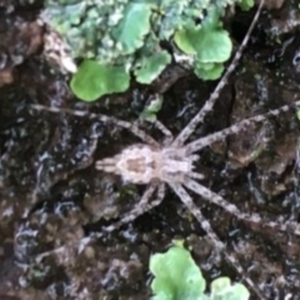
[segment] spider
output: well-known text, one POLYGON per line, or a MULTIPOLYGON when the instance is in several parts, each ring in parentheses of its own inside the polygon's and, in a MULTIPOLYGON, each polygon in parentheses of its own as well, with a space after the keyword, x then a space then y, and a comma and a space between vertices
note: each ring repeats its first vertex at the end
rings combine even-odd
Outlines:
MULTIPOLYGON (((166 185, 170 187, 195 217, 212 240, 217 250, 225 250, 225 245, 219 238, 203 215, 201 211, 194 203, 186 188, 194 192, 206 200, 219 206, 239 219, 249 222, 263 225, 283 231, 292 231, 296 234, 300 234, 297 222, 281 223, 263 220, 257 213, 248 214, 241 211, 234 205, 230 203, 214 192, 207 188, 197 181, 203 179, 202 175, 195 170, 194 165, 198 158, 197 152, 216 141, 225 139, 227 136, 241 132, 254 122, 262 122, 271 116, 276 116, 291 109, 291 106, 287 105, 260 115, 249 118, 220 131, 198 139, 185 145, 185 143, 198 125, 202 123, 207 113, 211 111, 222 89, 225 85, 229 76, 235 68, 247 43, 260 14, 264 1, 262 1, 243 41, 227 71, 208 100, 197 114, 175 139, 172 134, 162 123, 156 120, 155 125, 165 136, 163 143, 159 143, 136 125, 125 121, 99 114, 62 108, 48 107, 41 105, 32 105, 35 109, 44 110, 55 113, 68 113, 78 117, 96 118, 105 123, 111 123, 129 130, 144 142, 129 146, 115 156, 96 161, 96 168, 102 171, 117 174, 126 182, 136 184, 147 185, 146 189, 137 205, 117 222, 105 228, 106 232, 112 232, 124 224, 131 222, 138 217, 161 203, 165 195, 166 185), (156 200, 150 200, 156 192, 156 200)), ((226 258, 235 268, 242 277, 245 272, 235 257, 223 251, 226 258)), ((250 278, 244 277, 247 283, 260 299, 266 299, 250 278)), ((300 106, 300 101, 293 103, 300 106)), ((90 240, 85 237, 85 241, 90 240)))

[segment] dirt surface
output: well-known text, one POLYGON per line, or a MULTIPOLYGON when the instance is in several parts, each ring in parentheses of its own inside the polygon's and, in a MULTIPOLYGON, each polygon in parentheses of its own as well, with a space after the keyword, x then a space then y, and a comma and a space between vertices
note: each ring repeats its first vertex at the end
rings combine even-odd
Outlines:
MULTIPOLYGON (((239 281, 240 277, 226 261, 223 254, 214 252, 213 245, 199 225, 178 198, 169 191, 161 205, 113 234, 103 234, 103 238, 92 241, 82 239, 101 232, 102 227, 111 224, 129 211, 139 200, 145 187, 130 185, 124 185, 118 177, 95 171, 95 160, 116 154, 126 146, 138 141, 130 132, 89 119, 38 112, 28 107, 33 103, 83 109, 106 114, 130 121, 136 120, 159 84, 149 88, 134 84, 126 94, 109 97, 90 105, 77 101, 69 91, 67 79, 50 68, 41 54, 43 29, 35 22, 40 5, 14 4, 9 10, 3 0, 0 4, 0 67, 1 100, 0 108, 0 300, 63 299, 149 299, 151 294, 149 286, 151 278, 148 267, 150 254, 168 249, 173 239, 184 239, 191 248, 193 256, 209 281, 221 275, 239 281)), ((299 167, 298 152, 299 124, 294 110, 261 124, 252 126, 242 134, 214 144, 202 151, 197 169, 205 175, 204 184, 246 212, 258 212, 264 219, 280 220, 299 220, 299 167)), ((285 2, 280 10, 264 11, 237 70, 224 90, 213 111, 193 134, 193 139, 223 129, 243 119, 295 101, 300 99, 298 54, 300 43, 297 33, 299 20, 296 11, 297 3, 285 2), (294 23, 288 25, 292 15, 294 23)), ((251 279, 263 292, 267 299, 300 299, 300 237, 240 221, 220 208, 203 201, 200 196, 193 195, 194 200, 227 248, 228 253, 235 255, 251 279)), ((216 83, 202 83, 190 73, 181 78, 164 93, 164 106, 157 116, 174 134, 178 133, 204 104, 216 83)), ((236 41, 240 43, 253 16, 253 12, 239 12, 227 25, 236 41)), ((145 129, 159 139, 159 134, 148 124, 145 129)))

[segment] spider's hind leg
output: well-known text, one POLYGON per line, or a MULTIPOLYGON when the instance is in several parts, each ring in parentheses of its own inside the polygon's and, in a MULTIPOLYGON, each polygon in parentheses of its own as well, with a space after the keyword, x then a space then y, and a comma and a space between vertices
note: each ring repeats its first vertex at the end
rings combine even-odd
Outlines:
POLYGON ((267 227, 284 232, 290 232, 296 235, 300 234, 299 224, 296 222, 291 222, 291 221, 283 223, 267 220, 263 218, 258 214, 253 212, 249 213, 242 212, 238 207, 224 199, 224 198, 210 190, 204 186, 195 181, 189 178, 183 183, 186 187, 194 192, 205 200, 213 203, 217 205, 236 217, 237 219, 267 227))
POLYGON ((141 215, 145 213, 161 203, 164 197, 165 193, 165 184, 163 183, 158 186, 157 197, 156 199, 150 202, 149 201, 151 197, 155 191, 157 187, 157 185, 156 184, 152 184, 148 187, 147 188, 142 197, 141 200, 134 208, 121 218, 121 220, 109 226, 104 228, 104 231, 109 232, 115 231, 115 230, 119 228, 123 225, 129 223, 133 221, 141 215))
POLYGON ((195 217, 201 225, 203 229, 212 240, 217 250, 222 251, 222 252, 227 260, 235 269, 240 276, 245 279, 246 282, 260 300, 265 299, 265 298, 262 294, 259 289, 254 283, 246 274, 239 262, 234 256, 227 253, 225 244, 222 242, 212 228, 209 222, 205 218, 202 214, 199 208, 193 202, 191 197, 182 186, 181 184, 169 183, 171 187, 181 200, 195 217))

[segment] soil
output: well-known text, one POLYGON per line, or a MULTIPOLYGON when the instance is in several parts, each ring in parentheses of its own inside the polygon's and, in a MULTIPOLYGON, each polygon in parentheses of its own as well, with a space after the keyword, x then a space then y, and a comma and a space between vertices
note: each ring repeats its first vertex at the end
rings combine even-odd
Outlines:
MULTIPOLYGON (((81 239, 100 232, 102 227, 111 224, 129 211, 139 200, 145 187, 125 184, 116 176, 95 171, 95 160, 114 155, 126 146, 138 141, 130 132, 95 120, 37 111, 28 106, 33 103, 60 106, 100 112, 130 121, 136 120, 160 84, 147 87, 134 83, 127 93, 104 98, 92 104, 81 103, 69 91, 67 78, 50 68, 42 55, 43 28, 35 21, 42 6, 25 1, 7 3, 0 0, 0 82, 1 88, 0 121, 0 300, 65 299, 151 299, 149 261, 151 254, 166 251, 174 239, 183 239, 192 250, 192 254, 208 282, 219 276, 228 276, 234 281, 242 280, 231 265, 227 263, 222 253, 217 253, 201 227, 177 197, 169 191, 161 205, 114 233, 104 235, 102 239, 81 239)), ((299 155, 298 140, 300 128, 295 109, 260 124, 255 124, 242 134, 214 144, 201 151, 197 169, 205 175, 204 184, 246 212, 258 212, 263 218, 280 221, 299 220, 299 155)), ((192 139, 223 129, 243 119, 300 100, 298 53, 299 49, 297 3, 285 1, 282 5, 269 3, 260 20, 236 71, 224 89, 214 109, 194 133, 192 139)), ((261 290, 267 299, 300 299, 300 239, 292 233, 284 233, 238 220, 220 208, 203 201, 200 196, 193 195, 193 199, 227 247, 227 251, 238 259, 246 273, 261 290)), ((177 83, 167 87, 163 81, 164 103, 158 117, 174 134, 178 134, 206 101, 216 82, 202 82, 190 73, 175 79, 177 83)), ((241 42, 256 9, 246 12, 237 11, 235 16, 226 24, 237 44, 241 42)), ((149 123, 144 128, 157 138, 162 138, 149 123)))

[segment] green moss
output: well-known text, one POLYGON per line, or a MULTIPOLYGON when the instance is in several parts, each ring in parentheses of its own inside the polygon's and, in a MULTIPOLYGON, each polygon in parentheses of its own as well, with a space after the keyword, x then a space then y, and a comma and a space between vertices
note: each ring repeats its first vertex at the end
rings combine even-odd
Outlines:
MULTIPOLYGON (((220 78, 223 68, 223 63, 229 59, 232 49, 232 44, 228 32, 222 28, 221 20, 225 7, 237 3, 245 6, 245 0, 147 0, 59 0, 46 0, 45 10, 42 16, 51 27, 62 35, 71 49, 72 58, 92 59, 102 66, 122 66, 128 74, 133 73, 139 83, 149 84, 158 77, 165 67, 170 63, 172 54, 179 50, 185 55, 189 56, 190 66, 198 77, 205 80, 220 78), (171 48, 167 51, 162 46, 162 41, 167 41, 171 48), (206 16, 202 15, 206 11, 206 16)), ((78 90, 73 90, 79 97, 78 90)), ((172 57, 176 60, 176 54, 172 57)), ((251 4, 248 0, 247 5, 251 4)))

